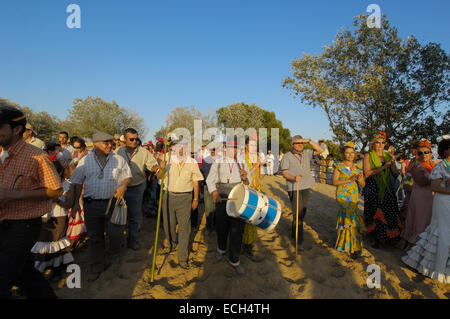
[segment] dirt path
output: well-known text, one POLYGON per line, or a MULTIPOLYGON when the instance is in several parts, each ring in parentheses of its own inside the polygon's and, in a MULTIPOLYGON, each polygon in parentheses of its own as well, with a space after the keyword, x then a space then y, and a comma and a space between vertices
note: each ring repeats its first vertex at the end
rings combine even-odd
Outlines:
POLYGON ((204 231, 205 223, 204 217, 193 242, 193 251, 190 256, 190 270, 183 270, 177 266, 176 253, 158 255, 154 283, 150 283, 153 246, 157 218, 145 218, 140 235, 142 247, 141 251, 124 250, 121 264, 114 265, 109 269, 94 283, 87 283, 88 256, 87 246, 75 254, 75 258, 82 270, 82 289, 70 289, 66 287, 63 280, 55 285, 56 294, 61 298, 154 298, 158 299, 189 298, 288 298, 450 298, 450 284, 442 284, 415 273, 407 268, 400 259, 405 253, 395 248, 374 249, 365 246, 364 255, 355 261, 333 248, 336 235, 337 206, 334 196, 335 188, 329 185, 317 184, 313 189, 306 218, 304 247, 296 259, 294 242, 290 238, 291 212, 287 194, 284 190, 284 181, 281 177, 271 176, 264 179, 263 192, 270 197, 276 198, 282 203, 283 211, 282 218, 273 232, 269 233, 259 230, 258 249, 265 259, 258 263, 252 262, 246 256, 241 256, 241 263, 246 273, 243 277, 237 276, 232 268, 224 261, 216 262, 214 254, 216 247, 215 234, 207 236, 204 231), (366 271, 369 264, 377 264, 381 270, 381 289, 368 289, 366 282, 369 275, 366 271))

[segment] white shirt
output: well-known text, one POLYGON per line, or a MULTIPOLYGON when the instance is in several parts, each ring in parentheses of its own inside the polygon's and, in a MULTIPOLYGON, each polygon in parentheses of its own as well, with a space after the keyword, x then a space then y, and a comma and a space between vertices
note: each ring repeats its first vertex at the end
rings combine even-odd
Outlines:
POLYGON ((266 161, 264 153, 261 152, 259 155, 261 163, 264 164, 266 161))
POLYGON ((216 186, 217 183, 237 183, 242 182, 239 165, 246 170, 248 180, 251 185, 251 175, 248 167, 246 163, 242 159, 238 157, 239 166, 235 159, 226 158, 216 160, 212 165, 207 178, 206 181, 207 186, 210 193, 214 192, 217 189, 216 186), (218 171, 219 165, 220 163, 220 181, 218 171))
POLYGON ((71 155, 74 151, 75 153, 75 148, 70 144, 67 144, 66 147, 61 148, 67 150, 71 155))
POLYGON ((268 154, 266 158, 266 162, 269 163, 273 163, 275 159, 273 154, 268 154))
MULTIPOLYGON (((68 209, 62 207, 55 203, 53 203, 52 206, 52 210, 48 213, 41 217, 45 218, 49 218, 54 217, 54 218, 59 217, 63 217, 68 215, 68 209)), ((62 182, 63 190, 64 192, 62 196, 59 197, 59 200, 64 201, 66 200, 66 196, 65 198, 66 193, 70 190, 71 184, 69 181, 65 180, 62 182)))
POLYGON ((133 177, 128 163, 121 156, 111 153, 107 156, 107 162, 103 170, 103 178, 99 178, 101 171, 99 162, 94 152, 83 157, 79 162, 70 180, 73 184, 85 184, 85 189, 84 197, 90 197, 94 199, 107 199, 112 198, 116 190, 121 184, 124 179, 133 177))
POLYGON ((57 154, 57 158, 60 160, 66 161, 68 165, 72 159, 72 153, 67 150, 68 149, 62 148, 60 153, 57 154))
POLYGON ((326 143, 323 143, 319 145, 323 150, 323 152, 319 155, 322 156, 324 158, 328 158, 326 157, 330 154, 329 153, 328 147, 326 143))
POLYGON ((205 149, 201 151, 201 154, 202 158, 208 158, 206 157, 210 156, 210 152, 206 147, 205 149))
POLYGON ((2 163, 3 164, 5 160, 9 155, 7 150, 4 149, 3 148, 0 156, 2 163))

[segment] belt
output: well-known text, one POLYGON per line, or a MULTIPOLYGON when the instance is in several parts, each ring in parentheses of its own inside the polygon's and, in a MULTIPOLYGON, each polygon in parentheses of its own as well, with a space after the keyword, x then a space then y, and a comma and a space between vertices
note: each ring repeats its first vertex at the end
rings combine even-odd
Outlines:
POLYGON ((192 194, 192 191, 186 192, 170 192, 169 190, 169 194, 179 195, 192 194))
POLYGON ((111 200, 109 198, 107 199, 96 199, 89 197, 83 197, 83 201, 88 202, 86 203, 95 202, 103 202, 111 200))

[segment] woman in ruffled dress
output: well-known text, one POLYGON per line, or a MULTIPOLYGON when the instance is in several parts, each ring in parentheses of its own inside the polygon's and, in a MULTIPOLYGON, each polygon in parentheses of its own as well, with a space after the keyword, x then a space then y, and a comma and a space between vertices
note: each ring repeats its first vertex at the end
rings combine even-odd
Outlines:
POLYGON ((365 184, 362 167, 355 164, 355 152, 353 143, 349 142, 342 150, 344 157, 344 161, 340 163, 336 163, 333 176, 333 185, 337 186, 336 193, 336 197, 339 207, 339 211, 336 229, 337 229, 337 238, 335 246, 337 250, 349 253, 352 259, 356 259, 358 255, 362 255, 363 245, 363 236, 365 229, 362 213, 358 211, 359 192, 358 185, 364 188, 365 184))
POLYGON ((366 233, 372 241, 372 248, 379 248, 380 243, 390 244, 392 245, 397 244, 400 238, 400 232, 403 226, 400 221, 398 204, 392 181, 392 176, 397 177, 399 172, 394 164, 395 156, 391 155, 384 150, 386 142, 386 133, 382 132, 378 132, 370 145, 370 152, 364 156, 364 173, 366 180, 366 186, 364 190, 364 221, 367 228, 366 233))
POLYGON ((421 140, 417 149, 418 160, 409 165, 407 171, 412 177, 414 181, 411 194, 408 205, 408 209, 405 222, 405 226, 402 231, 401 236, 404 243, 402 248, 409 250, 419 239, 419 234, 425 231, 426 227, 430 224, 432 213, 433 194, 431 188, 431 182, 430 175, 435 164, 432 160, 432 155, 431 146, 428 140, 421 140))
MULTIPOLYGON (((73 211, 72 207, 69 207, 68 218, 68 225, 66 233, 66 236, 71 240, 72 244, 72 249, 76 249, 79 245, 81 240, 86 237, 87 233, 85 223, 83 205, 82 200, 82 196, 80 196, 80 202, 78 206, 79 208, 73 211)), ((64 175, 65 183, 70 183, 70 178, 77 165, 77 161, 73 161, 65 171, 64 175)))
MULTIPOLYGON (((49 268, 52 270, 52 277, 57 279, 63 272, 63 268, 74 261, 72 254, 68 250, 72 242, 66 236, 68 207, 73 206, 74 193, 73 189, 67 181, 63 182, 64 195, 60 197, 52 204, 52 208, 50 212, 42 216, 42 227, 40 235, 37 241, 31 250, 35 263, 35 268, 43 273, 49 268)), ((57 171, 62 178, 64 169, 61 163, 57 160, 56 156, 58 144, 48 143, 45 149, 56 168, 57 171)))
POLYGON ((442 160, 433 169, 431 173, 431 189, 435 193, 433 201, 431 222, 424 232, 419 235, 420 239, 415 246, 408 251, 407 255, 402 258, 402 261, 420 273, 433 279, 443 283, 450 283, 450 136, 446 136, 438 145, 438 153, 442 160))

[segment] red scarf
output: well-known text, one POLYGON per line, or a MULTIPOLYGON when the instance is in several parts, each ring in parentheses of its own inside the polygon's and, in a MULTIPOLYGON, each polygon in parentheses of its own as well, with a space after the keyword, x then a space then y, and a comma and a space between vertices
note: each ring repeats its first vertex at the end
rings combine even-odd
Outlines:
POLYGON ((429 173, 430 171, 430 174, 432 170, 435 166, 437 164, 432 161, 430 161, 430 163, 424 162, 420 162, 420 164, 428 170, 429 173))

